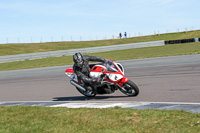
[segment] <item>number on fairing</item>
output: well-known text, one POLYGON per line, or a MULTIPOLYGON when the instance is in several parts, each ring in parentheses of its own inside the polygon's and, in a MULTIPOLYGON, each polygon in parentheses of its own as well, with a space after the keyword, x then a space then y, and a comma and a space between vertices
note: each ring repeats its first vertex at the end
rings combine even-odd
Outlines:
POLYGON ((109 74, 109 78, 113 81, 116 81, 122 78, 123 78, 123 76, 119 74, 109 74))

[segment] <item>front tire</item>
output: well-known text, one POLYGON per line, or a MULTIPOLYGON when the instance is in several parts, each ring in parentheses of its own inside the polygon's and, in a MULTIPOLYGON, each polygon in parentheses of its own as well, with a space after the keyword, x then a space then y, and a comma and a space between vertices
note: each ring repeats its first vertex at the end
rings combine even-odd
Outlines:
POLYGON ((129 80, 127 82, 123 84, 122 88, 119 90, 126 95, 131 96, 137 96, 139 93, 139 88, 138 87, 133 81, 129 80))

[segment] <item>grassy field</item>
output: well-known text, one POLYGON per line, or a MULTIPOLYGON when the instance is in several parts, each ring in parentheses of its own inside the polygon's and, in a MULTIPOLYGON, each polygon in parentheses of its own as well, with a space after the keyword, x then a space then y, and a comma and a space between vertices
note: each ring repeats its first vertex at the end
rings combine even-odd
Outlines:
POLYGON ((146 110, 124 109, 118 107, 103 109, 93 109, 81 108, 77 109, 63 108, 39 107, 11 106, 13 107, 0 107, 0 115, 1 113, 0 122, 0 133, 22 133, 26 132, 43 133, 47 132, 56 133, 77 133, 81 132, 94 133, 117 133, 115 132, 124 133, 155 133, 159 132, 166 133, 170 132, 183 133, 187 132, 196 133, 200 132, 200 114, 193 114, 188 112, 182 111, 153 110, 146 110))
POLYGON ((72 49, 89 47, 104 46, 110 45, 123 44, 140 42, 144 42, 162 40, 171 40, 184 39, 200 37, 200 30, 196 30, 198 31, 191 31, 186 33, 184 32, 175 33, 165 34, 156 35, 150 36, 136 37, 124 39, 116 39, 106 40, 90 41, 70 42, 56 42, 42 43, 38 43, 14 44, 6 44, 0 45, 0 56, 9 55, 22 54, 29 53, 33 53, 50 51, 63 50, 72 49))
MULTIPOLYGON (((161 57, 166 56, 185 55, 194 54, 200 54, 200 42, 195 43, 177 44, 161 46, 153 47, 140 48, 124 50, 120 50, 108 52, 94 53, 89 55, 99 56, 107 59, 116 60, 139 59, 142 58, 161 57)), ((0 63, 0 71, 9 70, 23 69, 30 68, 46 67, 51 66, 55 66, 68 65, 73 64, 72 56, 64 56, 60 57, 55 57, 40 59, 33 60, 29 60, 14 62, 4 63, 0 63)))

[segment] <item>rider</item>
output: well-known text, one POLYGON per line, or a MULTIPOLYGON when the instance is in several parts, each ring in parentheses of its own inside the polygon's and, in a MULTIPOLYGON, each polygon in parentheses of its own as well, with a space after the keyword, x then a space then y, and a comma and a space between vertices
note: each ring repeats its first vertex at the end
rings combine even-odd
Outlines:
POLYGON ((95 61, 104 63, 106 60, 100 57, 94 56, 83 55, 80 53, 75 53, 73 56, 74 66, 73 64, 73 69, 77 76, 78 76, 79 80, 81 80, 83 83, 88 84, 100 82, 101 79, 91 78, 89 76, 90 72, 89 61, 95 61))

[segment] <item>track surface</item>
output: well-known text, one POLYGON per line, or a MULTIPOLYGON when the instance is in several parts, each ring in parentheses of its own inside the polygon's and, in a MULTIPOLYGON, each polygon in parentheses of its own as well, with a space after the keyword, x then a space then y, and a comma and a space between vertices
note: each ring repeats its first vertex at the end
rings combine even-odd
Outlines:
POLYGON ((200 55, 189 55, 185 56, 177 56, 157 58, 142 59, 138 60, 120 61, 125 68, 125 73, 127 77, 128 77, 138 85, 140 89, 140 94, 136 97, 128 97, 119 91, 116 91, 115 93, 107 95, 98 95, 94 98, 88 98, 83 96, 69 83, 69 79, 64 74, 65 69, 72 66, 64 66, 44 68, 29 69, 23 70, 4 71, 0 72, 0 102, 19 101, 59 101, 63 102, 76 101, 122 101, 157 102, 179 102, 196 103, 200 103, 200 96, 199 98, 200 90, 200 55))

